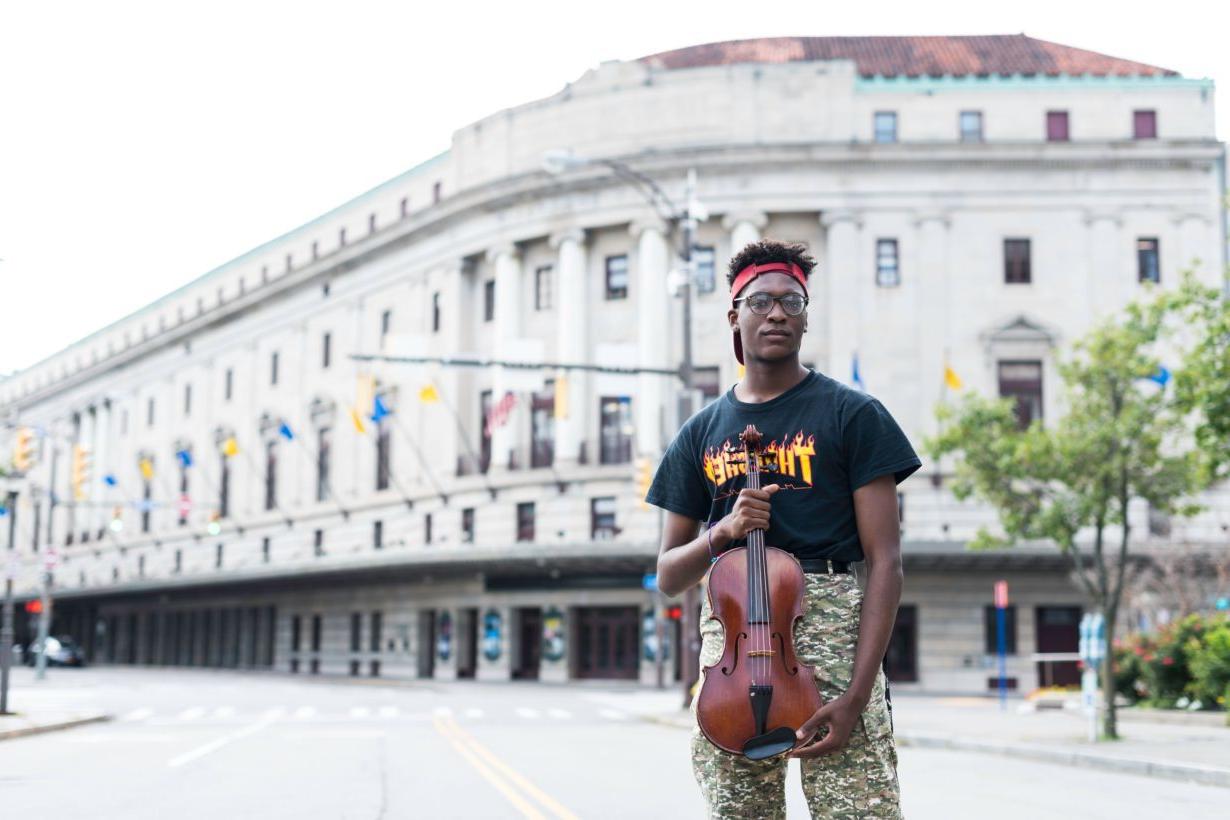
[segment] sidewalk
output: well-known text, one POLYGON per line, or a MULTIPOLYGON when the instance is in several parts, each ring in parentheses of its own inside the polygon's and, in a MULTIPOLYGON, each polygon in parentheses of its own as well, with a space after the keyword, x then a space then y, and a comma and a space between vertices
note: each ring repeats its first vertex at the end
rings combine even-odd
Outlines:
POLYGON ((33 687, 34 671, 18 667, 11 670, 8 704, 10 714, 0 716, 0 741, 64 729, 109 720, 113 717, 97 706, 88 688, 82 687, 47 687, 41 690, 33 687))
MULTIPOLYGON (((1009 700, 1005 711, 994 698, 970 697, 939 697, 894 693, 894 719, 897 742, 900 747, 953 749, 1005 755, 1067 765, 1199 783, 1230 788, 1230 728, 1220 723, 1224 716, 1174 716, 1143 714, 1127 709, 1120 709, 1119 741, 1087 742, 1088 720, 1080 711, 1069 709, 1046 709, 1033 711, 1019 698, 1009 700)), ((680 708, 680 694, 674 689, 666 691, 640 691, 634 698, 610 694, 610 703, 639 715, 642 719, 688 730, 693 726, 690 714, 680 708)))

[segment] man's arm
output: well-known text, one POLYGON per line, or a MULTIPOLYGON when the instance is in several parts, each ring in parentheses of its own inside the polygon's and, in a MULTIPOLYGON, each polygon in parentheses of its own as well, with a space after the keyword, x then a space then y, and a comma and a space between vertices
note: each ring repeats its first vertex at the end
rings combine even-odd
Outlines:
POLYGON ((812 740, 821 726, 829 725, 829 733, 821 740, 797 749, 791 756, 812 757, 836 752, 844 747, 855 724, 870 699, 873 685, 889 642, 903 585, 896 486, 893 474, 888 474, 872 481, 856 490, 853 495, 858 530, 868 570, 867 585, 863 599, 856 652, 850 686, 845 693, 822 707, 798 732, 800 742, 812 740))
POLYGON ((706 532, 699 531, 701 522, 671 511, 667 511, 657 564, 658 588, 668 596, 674 597, 701 581, 711 565, 710 538, 714 555, 720 553, 733 541, 743 537, 752 529, 768 529, 770 521, 770 498, 778 489, 778 485, 772 484, 758 490, 742 489, 731 512, 706 532))

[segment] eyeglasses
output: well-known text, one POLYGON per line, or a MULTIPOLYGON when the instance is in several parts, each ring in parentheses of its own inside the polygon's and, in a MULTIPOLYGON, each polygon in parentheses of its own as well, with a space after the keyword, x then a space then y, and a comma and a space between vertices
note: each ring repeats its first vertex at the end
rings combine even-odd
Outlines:
POLYGON ((793 317, 801 315, 808 304, 808 298, 798 293, 790 293, 779 296, 774 296, 762 292, 758 292, 734 301, 734 303, 745 302, 752 312, 758 315, 768 315, 771 311, 775 302, 780 303, 786 315, 793 317))

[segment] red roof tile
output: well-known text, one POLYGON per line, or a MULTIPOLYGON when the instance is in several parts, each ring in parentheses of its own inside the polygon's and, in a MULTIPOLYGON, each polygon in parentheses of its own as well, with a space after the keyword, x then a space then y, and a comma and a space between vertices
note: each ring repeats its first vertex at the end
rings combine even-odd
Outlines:
POLYGON ((789 37, 740 40, 697 45, 639 58, 654 68, 675 69, 757 62, 762 63, 853 59, 862 76, 1018 74, 1066 75, 1158 75, 1177 76, 1179 72, 1019 35, 886 37, 789 37))

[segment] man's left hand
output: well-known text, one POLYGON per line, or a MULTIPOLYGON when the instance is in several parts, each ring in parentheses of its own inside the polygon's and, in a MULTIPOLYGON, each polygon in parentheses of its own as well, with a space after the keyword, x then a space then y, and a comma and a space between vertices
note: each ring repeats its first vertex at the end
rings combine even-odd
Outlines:
POLYGON ((864 708, 846 693, 822 706, 796 733, 796 748, 787 756, 801 758, 812 758, 824 755, 837 753, 844 748, 864 708), (823 738, 819 738, 819 729, 828 726, 828 731, 823 738))

